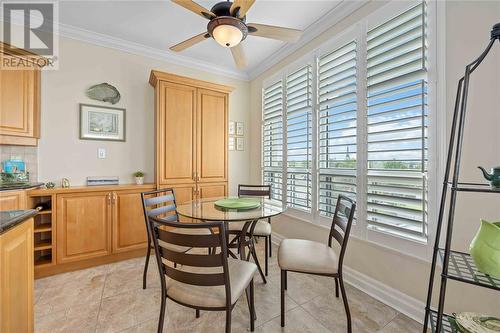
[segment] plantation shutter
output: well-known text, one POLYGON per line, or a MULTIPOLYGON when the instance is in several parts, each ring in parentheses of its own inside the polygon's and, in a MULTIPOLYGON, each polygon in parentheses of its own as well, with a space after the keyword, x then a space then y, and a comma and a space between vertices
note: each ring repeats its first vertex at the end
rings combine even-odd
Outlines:
POLYGON ((356 42, 353 41, 329 53, 320 57, 318 67, 319 72, 318 77, 319 110, 318 117, 319 124, 318 135, 319 139, 318 156, 319 175, 318 184, 318 202, 319 214, 325 216, 331 216, 334 212, 337 198, 340 193, 356 200, 356 170, 357 166, 356 159, 357 150, 356 139, 357 114, 356 53, 356 42))
POLYGON ((263 150, 263 178, 264 184, 271 185, 271 198, 278 200, 282 200, 283 196, 282 192, 283 188, 283 86, 281 80, 267 87, 263 92, 263 150))
POLYGON ((426 58, 427 51, 426 24, 426 10, 424 2, 368 31, 367 40, 367 106, 368 140, 367 216, 368 228, 385 232, 401 234, 407 237, 422 238, 426 236, 426 183, 427 161, 427 81, 426 58))
POLYGON ((312 187, 311 178, 312 174, 311 169, 312 147, 312 124, 311 120, 312 106, 312 71, 311 66, 307 65, 286 77, 286 130, 287 168, 286 172, 287 176, 287 203, 289 207, 310 211, 311 209, 311 196, 312 187))

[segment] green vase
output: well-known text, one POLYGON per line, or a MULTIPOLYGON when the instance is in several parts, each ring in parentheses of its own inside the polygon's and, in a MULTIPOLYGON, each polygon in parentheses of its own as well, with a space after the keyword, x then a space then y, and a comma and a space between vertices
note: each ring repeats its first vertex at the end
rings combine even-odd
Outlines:
POLYGON ((500 222, 492 223, 481 219, 481 226, 470 245, 470 254, 480 272, 496 277, 500 277, 500 222))

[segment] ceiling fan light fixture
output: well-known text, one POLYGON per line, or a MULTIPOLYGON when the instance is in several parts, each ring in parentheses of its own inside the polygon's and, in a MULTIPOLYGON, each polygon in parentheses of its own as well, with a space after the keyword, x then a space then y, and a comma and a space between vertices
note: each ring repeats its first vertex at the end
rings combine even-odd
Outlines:
POLYGON ((216 42, 225 47, 229 48, 233 47, 237 45, 246 38, 248 33, 248 29, 244 23, 240 20, 236 18, 232 17, 224 17, 226 16, 213 19, 208 23, 207 29, 209 34, 213 37, 216 42))

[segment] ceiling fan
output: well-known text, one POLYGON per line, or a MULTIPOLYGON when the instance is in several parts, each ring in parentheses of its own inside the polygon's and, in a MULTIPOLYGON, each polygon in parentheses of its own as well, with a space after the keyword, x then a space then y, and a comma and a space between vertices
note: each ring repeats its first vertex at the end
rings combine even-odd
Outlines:
POLYGON ((249 35, 257 36, 279 40, 287 42, 295 42, 301 37, 302 31, 294 29, 261 24, 250 23, 246 24, 246 14, 256 0, 245 0, 223 1, 216 4, 209 10, 191 0, 170 0, 173 2, 209 20, 207 27, 207 32, 201 33, 171 47, 172 51, 180 52, 206 39, 211 38, 224 47, 230 48, 233 57, 237 67, 241 69, 246 67, 247 63, 246 58, 240 43, 249 35))

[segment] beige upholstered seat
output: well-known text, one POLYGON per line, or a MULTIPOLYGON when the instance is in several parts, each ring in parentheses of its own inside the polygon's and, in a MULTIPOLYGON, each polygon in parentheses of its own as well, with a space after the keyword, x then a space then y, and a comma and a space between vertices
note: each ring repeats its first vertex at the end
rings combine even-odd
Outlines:
POLYGON ((296 239, 286 239, 281 242, 278 253, 278 262, 281 270, 300 272, 318 274, 336 274, 338 269, 338 257, 332 248, 325 244, 308 240, 296 239))
MULTIPOLYGON (((254 235, 256 236, 265 237, 271 235, 272 231, 271 224, 264 220, 259 220, 256 224, 254 231, 254 235)), ((242 230, 245 223, 246 222, 230 222, 228 228, 231 231, 240 231, 242 230)))
MULTIPOLYGON (((166 288, 168 297, 181 303, 197 307, 226 307, 226 294, 224 286, 210 286, 212 287, 190 285, 176 281, 172 279, 168 278, 166 282, 166 288)), ((228 264, 231 294, 231 304, 235 304, 248 286, 254 275, 257 270, 255 263, 228 258, 228 264)), ((180 270, 190 271, 188 267, 184 267, 180 270)))

